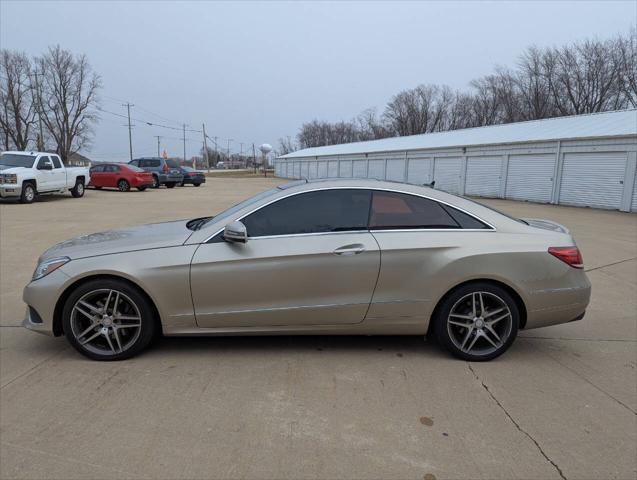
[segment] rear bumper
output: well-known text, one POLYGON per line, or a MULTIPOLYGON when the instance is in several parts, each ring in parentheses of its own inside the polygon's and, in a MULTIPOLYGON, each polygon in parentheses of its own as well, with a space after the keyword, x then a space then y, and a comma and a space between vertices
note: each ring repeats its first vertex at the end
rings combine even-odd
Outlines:
POLYGON ((585 273, 581 270, 569 275, 569 285, 532 291, 530 295, 527 314, 527 321, 525 329, 530 329, 565 323, 582 319, 590 301, 591 291, 591 285, 585 273))

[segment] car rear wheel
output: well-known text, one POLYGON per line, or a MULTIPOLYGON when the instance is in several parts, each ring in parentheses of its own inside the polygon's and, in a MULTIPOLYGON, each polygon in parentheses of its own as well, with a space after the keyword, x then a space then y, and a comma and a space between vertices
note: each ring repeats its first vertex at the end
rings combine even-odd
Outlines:
POLYGON ((144 296, 135 288, 122 280, 91 280, 76 289, 68 298, 63 309, 63 327, 66 338, 73 347, 82 354, 94 360, 120 360, 132 357, 149 345, 155 332, 155 324, 152 307, 144 296))
POLYGON ((198 187, 202 184, 200 183, 194 183, 194 185, 193 183, 194 187, 198 187))
POLYGON ((175 182, 168 182, 167 184, 166 182, 166 187, 169 188, 174 188, 175 186, 175 182))
POLYGON ((85 192, 85 188, 83 180, 77 180, 75 186, 71 189, 71 193, 74 198, 79 198, 83 196, 85 192))
POLYGON ((160 187, 160 183, 158 178, 157 176, 153 176, 153 188, 157 188, 156 189, 160 187))
POLYGON ((142 191, 146 190, 147 186, 139 186, 141 187, 137 187, 138 191, 142 191))
POLYGON ((127 180, 122 179, 118 181, 118 189, 123 192, 128 192, 130 189, 130 185, 127 180))
POLYGON ((29 182, 25 182, 22 187, 22 190, 20 198, 20 202, 26 204, 30 204, 35 200, 36 192, 35 188, 33 184, 29 182))
POLYGON ((508 349, 517 335, 520 318, 519 310, 516 303, 508 292, 497 285, 479 282, 466 285, 451 292, 444 300, 437 312, 434 322, 434 332, 439 343, 457 357, 469 361, 486 361, 497 357, 508 349))

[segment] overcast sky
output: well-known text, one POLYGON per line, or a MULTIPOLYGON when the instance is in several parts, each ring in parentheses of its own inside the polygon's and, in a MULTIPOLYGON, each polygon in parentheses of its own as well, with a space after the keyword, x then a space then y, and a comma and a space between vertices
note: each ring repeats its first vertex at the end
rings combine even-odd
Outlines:
MULTIPOLYGON (((218 136, 225 149, 229 137, 232 151, 266 142, 276 145, 280 136, 295 135, 301 123, 315 118, 333 121, 350 119, 368 107, 382 107, 395 92, 424 83, 444 83, 456 88, 466 88, 469 80, 491 72, 496 64, 513 65, 520 52, 532 43, 539 46, 560 45, 589 37, 605 38, 627 30, 637 22, 637 1, 540 2, 313 2, 99 2, 15 1, 1 0, 0 5, 0 46, 37 55, 55 43, 77 53, 85 53, 103 81, 101 107, 125 115, 124 101, 132 102, 132 117, 177 127, 183 122, 199 130, 203 121, 210 136, 218 136)), ((126 160, 128 156, 128 135, 124 119, 104 113, 96 130, 94 144, 87 156, 101 160, 126 160)), ((134 122, 133 149, 136 156, 156 154, 156 135, 162 135, 162 147, 171 155, 182 156, 181 132, 134 122)), ((188 132, 187 157, 196 153, 201 146, 201 134, 188 132)))

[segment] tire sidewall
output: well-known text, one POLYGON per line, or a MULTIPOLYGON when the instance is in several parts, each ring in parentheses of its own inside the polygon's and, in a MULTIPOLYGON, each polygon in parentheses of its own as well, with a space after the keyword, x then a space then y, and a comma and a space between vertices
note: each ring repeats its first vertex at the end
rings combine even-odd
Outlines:
POLYGON ((23 185, 22 190, 20 198, 21 203, 25 203, 28 204, 32 203, 35 199, 36 195, 36 191, 34 185, 31 183, 26 183, 24 184, 23 185), (28 188, 29 189, 30 189, 32 193, 32 194, 29 199, 27 195, 28 188))
POLYGON ((78 286, 69 296, 64 305, 62 313, 62 321, 64 334, 68 341, 78 352, 91 359, 102 361, 110 361, 123 360, 135 356, 150 344, 155 334, 155 328, 154 310, 145 296, 135 287, 124 281, 113 279, 95 279, 78 286), (99 289, 110 289, 119 290, 130 298, 137 306, 140 312, 142 325, 140 334, 137 340, 128 350, 114 355, 104 356, 84 349, 73 335, 70 322, 73 305, 86 293, 99 289))
POLYGON ((520 314, 518 306, 510 294, 503 288, 491 283, 480 282, 476 282, 459 287, 448 294, 441 304, 437 311, 434 321, 434 331, 435 337, 439 344, 455 356, 464 360, 477 362, 491 360, 501 355, 507 351, 517 336, 520 322, 520 314), (466 295, 476 291, 482 291, 494 294, 501 298, 507 305, 511 312, 512 322, 511 332, 507 340, 501 348, 487 355, 476 355, 463 352, 455 346, 448 333, 447 325, 447 321, 450 311, 458 300, 466 295))
POLYGON ((160 184, 161 185, 157 176, 153 175, 153 185, 152 187, 156 189, 160 188, 160 184))

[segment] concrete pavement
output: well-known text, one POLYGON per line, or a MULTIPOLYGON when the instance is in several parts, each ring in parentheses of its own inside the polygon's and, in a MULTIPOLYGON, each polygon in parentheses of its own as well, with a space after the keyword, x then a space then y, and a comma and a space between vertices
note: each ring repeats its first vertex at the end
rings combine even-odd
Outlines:
POLYGON ((456 360, 417 337, 295 337, 163 339, 147 353, 126 362, 96 363, 83 358, 61 340, 38 335, 18 327, 23 313, 20 290, 29 279, 39 253, 52 244, 72 236, 131 224, 212 214, 280 181, 273 179, 210 179, 203 187, 128 193, 89 191, 84 199, 49 198, 29 206, 0 203, 0 478, 527 478, 637 478, 637 215, 494 200, 490 204, 513 215, 552 219, 569 226, 579 243, 593 286, 593 300, 584 321, 524 332, 505 355, 490 363, 469 363, 456 360))

